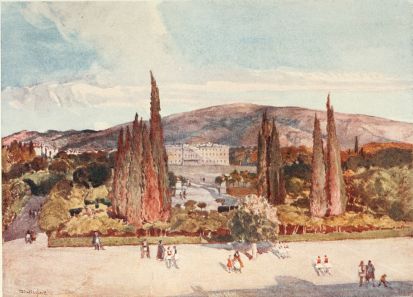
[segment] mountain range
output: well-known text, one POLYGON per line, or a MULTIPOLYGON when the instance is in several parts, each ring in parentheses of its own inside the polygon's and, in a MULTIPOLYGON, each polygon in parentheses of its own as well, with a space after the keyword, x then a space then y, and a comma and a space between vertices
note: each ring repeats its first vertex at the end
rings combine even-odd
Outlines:
MULTIPOLYGON (((279 107, 236 103, 216 106, 170 115, 163 118, 164 136, 166 144, 181 143, 202 143, 209 142, 229 145, 233 147, 244 146, 255 146, 263 112, 267 111, 268 117, 275 119, 280 135, 281 146, 312 146, 313 125, 315 113, 320 120, 324 138, 326 134, 326 112, 296 107, 279 107)), ((355 137, 359 136, 359 144, 374 142, 402 142, 413 143, 413 123, 400 122, 382 118, 355 114, 335 113, 336 126, 339 139, 342 149, 353 148, 355 137)), ((49 130, 45 132, 28 131, 24 130, 2 138, 3 145, 8 145, 14 140, 25 142, 29 141, 55 147, 62 150, 73 149, 82 151, 93 150, 110 150, 115 149, 120 128, 132 124, 126 123, 100 131, 90 130, 73 130, 63 131, 49 130)))

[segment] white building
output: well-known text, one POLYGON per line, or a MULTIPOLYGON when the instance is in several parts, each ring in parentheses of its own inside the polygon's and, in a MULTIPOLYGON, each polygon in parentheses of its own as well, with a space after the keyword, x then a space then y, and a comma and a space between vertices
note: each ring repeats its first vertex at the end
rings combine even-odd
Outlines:
POLYGON ((198 144, 192 145, 188 144, 172 145, 166 145, 166 149, 168 157, 168 165, 192 165, 196 166, 205 165, 229 165, 229 146, 209 143, 204 144, 198 144))
POLYGON ((44 156, 52 158, 56 155, 59 151, 55 146, 47 144, 43 144, 35 142, 33 142, 33 146, 35 151, 35 154, 38 156, 44 156))

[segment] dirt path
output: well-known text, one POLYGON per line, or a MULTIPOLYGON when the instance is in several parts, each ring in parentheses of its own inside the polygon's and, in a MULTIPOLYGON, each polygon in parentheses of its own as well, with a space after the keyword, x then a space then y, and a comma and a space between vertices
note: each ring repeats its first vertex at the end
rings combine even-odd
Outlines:
POLYGON ((34 196, 34 194, 26 204, 22 211, 15 219, 9 227, 3 234, 4 241, 8 241, 21 238, 24 238, 27 230, 33 230, 37 233, 40 232, 37 221, 37 217, 35 218, 30 217, 29 212, 30 210, 41 209, 41 204, 45 201, 45 196, 34 196))

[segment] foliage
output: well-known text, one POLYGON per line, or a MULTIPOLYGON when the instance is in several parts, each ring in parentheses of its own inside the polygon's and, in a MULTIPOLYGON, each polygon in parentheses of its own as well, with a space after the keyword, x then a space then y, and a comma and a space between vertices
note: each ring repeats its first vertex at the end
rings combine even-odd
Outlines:
POLYGON ((413 210, 413 169, 406 167, 394 167, 389 169, 379 168, 373 168, 366 170, 361 168, 356 172, 346 171, 347 191, 351 199, 351 205, 360 205, 366 211, 370 211, 376 214, 385 215, 387 214, 395 220, 412 220, 411 213, 413 210))
POLYGON ((294 177, 287 179, 286 186, 286 191, 296 197, 297 196, 301 193, 304 188, 305 182, 305 181, 301 179, 296 177, 294 177))
POLYGON ((348 157, 348 159, 344 162, 343 166, 345 169, 349 169, 355 171, 360 167, 368 168, 373 167, 389 168, 394 167, 403 166, 412 164, 413 160, 413 156, 412 152, 413 150, 412 145, 391 143, 387 144, 376 144, 372 143, 374 144, 365 145, 361 150, 360 154, 354 154, 348 157))
POLYGON ((6 146, 2 147, 2 172, 8 172, 13 164, 21 164, 30 162, 35 156, 35 152, 33 147, 33 143, 23 144, 14 140, 8 147, 6 146))
POLYGON ((200 232, 203 233, 206 231, 215 231, 221 228, 223 229, 227 228, 227 224, 229 219, 230 213, 219 213, 216 211, 205 212, 199 211, 191 211, 175 208, 174 209, 171 217, 170 226, 170 231, 178 231, 192 233, 200 232))
POLYGON ((86 167, 82 166, 77 168, 76 169, 73 173, 73 180, 76 184, 86 186, 84 187, 89 188, 89 182, 88 184, 89 179, 89 175, 86 167))
POLYGON ((87 165, 88 180, 94 188, 104 184, 107 180, 108 181, 111 176, 111 170, 107 164, 103 163, 94 162, 87 165))
POLYGON ((56 173, 60 173, 65 174, 70 170, 70 166, 68 162, 66 160, 60 159, 56 159, 52 161, 52 162, 49 166, 49 171, 52 171, 56 173))
POLYGON ((45 170, 48 166, 48 163, 47 158, 39 156, 36 156, 30 163, 30 167, 35 171, 45 170))
POLYGON ((197 202, 193 200, 189 200, 185 202, 184 205, 186 209, 190 210, 190 211, 195 209, 196 203, 197 202))
POLYGON ((222 176, 218 176, 216 177, 215 178, 215 183, 216 185, 221 186, 221 185, 224 181, 224 178, 222 176))
POLYGON ((170 187, 175 187, 177 182, 177 176, 173 173, 175 172, 168 172, 168 176, 169 184, 170 187))
POLYGON ((310 227, 321 226, 321 225, 333 227, 342 226, 351 226, 355 227, 362 226, 370 226, 378 228, 396 228, 403 227, 403 223, 397 222, 393 220, 388 216, 378 216, 366 213, 346 212, 344 214, 337 216, 321 218, 315 217, 311 217, 308 209, 291 205, 283 205, 278 207, 278 216, 281 223, 285 225, 298 225, 310 227))
POLYGON ((7 181, 13 179, 19 178, 20 177, 26 173, 30 172, 30 165, 27 163, 17 163, 11 165, 9 171, 7 172, 3 172, 3 179, 7 181))
POLYGON ((77 168, 73 173, 73 180, 76 184, 84 186, 88 189, 91 184, 93 188, 94 187, 98 187, 106 183, 110 179, 111 175, 111 170, 108 165, 104 163, 92 162, 85 166, 81 166, 77 168))
POLYGON ((207 204, 204 202, 199 202, 197 205, 201 210, 205 208, 206 208, 207 204))
POLYGON ((24 206, 28 200, 30 196, 30 189, 28 185, 21 181, 17 180, 12 181, 7 183, 3 183, 2 188, 2 227, 3 231, 21 211, 24 206))
POLYGON ((110 230, 121 232, 125 231, 125 225, 122 220, 109 218, 107 215, 95 216, 87 216, 76 216, 72 217, 69 221, 65 223, 64 227, 59 231, 66 233, 70 236, 89 234, 94 231, 98 231, 99 233, 104 235, 108 234, 110 230))
POLYGON ((254 195, 250 195, 245 197, 229 224, 231 231, 231 235, 236 239, 241 240, 245 240, 248 242, 255 242, 268 240, 272 241, 277 239, 279 221, 277 215, 277 209, 268 203, 265 198, 254 195))
POLYGON ((284 172, 286 176, 291 177, 296 177, 302 179, 306 181, 311 181, 311 165, 301 162, 297 161, 292 164, 284 166, 284 172))
POLYGON ((36 195, 47 195, 56 183, 57 183, 62 180, 64 180, 64 175, 60 174, 53 173, 39 174, 35 173, 30 175, 25 175, 23 181, 27 183, 30 187, 33 194, 36 195))
POLYGON ((67 188, 67 181, 62 180, 53 187, 48 196, 47 199, 42 208, 39 219, 39 225, 42 230, 50 232, 56 230, 61 226, 65 224, 70 218, 69 210, 75 208, 80 208, 84 206, 84 198, 87 194, 87 192, 84 188, 72 187, 71 186, 70 193, 67 188))

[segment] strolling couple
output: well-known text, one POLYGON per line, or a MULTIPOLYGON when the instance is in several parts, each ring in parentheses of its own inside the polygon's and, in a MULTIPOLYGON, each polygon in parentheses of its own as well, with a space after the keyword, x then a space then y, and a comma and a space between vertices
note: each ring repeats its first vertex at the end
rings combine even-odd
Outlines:
POLYGON ((364 261, 361 261, 358 268, 359 282, 359 287, 361 287, 365 281, 367 287, 371 280, 374 288, 376 286, 375 281, 375 268, 371 260, 369 260, 367 265, 364 264, 364 261))
POLYGON ((177 264, 178 257, 177 250, 176 246, 170 247, 172 246, 168 246, 165 250, 164 244, 163 246, 161 239, 158 244, 157 259, 157 260, 161 261, 165 260, 167 268, 170 269, 173 265, 176 269, 180 269, 179 268, 177 264))
POLYGON ((324 254, 324 259, 322 260, 320 256, 317 257, 315 265, 316 271, 318 275, 318 276, 323 275, 324 275, 327 273, 331 275, 331 271, 332 267, 331 262, 330 264, 329 259, 326 254, 325 256, 324 254))
POLYGON ((227 269, 228 273, 231 273, 232 271, 241 273, 244 266, 240 255, 238 251, 236 251, 232 259, 230 254, 227 261, 227 269))

